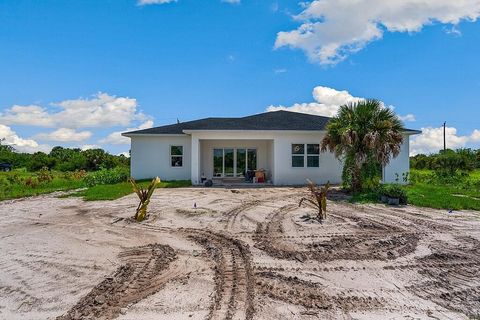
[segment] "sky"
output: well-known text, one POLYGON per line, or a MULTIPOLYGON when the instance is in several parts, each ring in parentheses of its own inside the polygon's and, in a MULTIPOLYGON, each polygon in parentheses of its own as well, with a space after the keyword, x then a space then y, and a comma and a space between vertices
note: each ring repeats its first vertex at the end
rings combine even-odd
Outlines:
POLYGON ((480 21, 480 0, 319 0, 304 2, 281 0, 41 0, 0 0, 0 138, 22 152, 48 151, 54 146, 89 148, 100 147, 114 154, 129 152, 129 139, 121 136, 121 132, 207 117, 236 117, 281 109, 333 116, 340 105, 366 98, 376 98, 395 111, 409 128, 422 130, 422 134, 411 138, 411 154, 436 152, 443 147, 443 122, 447 122, 447 146, 451 148, 480 148, 480 21))

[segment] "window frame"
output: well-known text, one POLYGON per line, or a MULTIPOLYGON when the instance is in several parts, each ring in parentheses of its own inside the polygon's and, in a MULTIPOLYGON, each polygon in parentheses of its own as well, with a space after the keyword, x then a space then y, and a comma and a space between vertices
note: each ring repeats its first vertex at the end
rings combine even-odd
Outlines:
POLYGON ((320 144, 318 143, 291 143, 290 155, 291 157, 291 168, 295 169, 304 168, 320 168, 320 155, 321 153, 320 148, 320 144), (310 166, 308 165, 308 161, 309 157, 318 157, 318 166, 310 166), (293 161, 294 157, 302 157, 303 159, 303 166, 295 166, 293 165, 293 161), (318 145, 318 154, 308 153, 308 146, 311 145, 318 145), (295 144, 296 145, 303 145, 303 154, 299 154, 299 153, 295 154, 293 149, 295 144))
POLYGON ((176 144, 172 144, 170 145, 169 146, 169 157, 170 167, 173 168, 183 168, 184 166, 184 159, 185 147, 184 145, 176 144), (181 147, 182 149, 182 154, 180 155, 173 155, 172 152, 172 147, 181 147), (172 165, 173 156, 174 157, 180 157, 181 159, 181 166, 176 166, 172 165))
POLYGON ((320 166, 320 144, 318 143, 307 143, 305 146, 305 164, 307 168, 319 168, 320 166), (314 157, 318 158, 318 166, 309 166, 308 163, 308 158, 310 157, 314 157), (318 145, 318 153, 314 154, 310 153, 308 153, 308 145, 318 145))

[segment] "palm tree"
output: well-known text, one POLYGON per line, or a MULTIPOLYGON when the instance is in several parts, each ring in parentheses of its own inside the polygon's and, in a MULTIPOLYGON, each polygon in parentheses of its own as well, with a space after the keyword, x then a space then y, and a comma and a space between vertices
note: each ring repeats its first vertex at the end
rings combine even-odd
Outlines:
POLYGON ((388 164, 391 158, 398 156, 403 139, 402 131, 405 131, 401 121, 392 110, 386 107, 378 100, 362 100, 362 101, 351 103, 341 106, 336 117, 332 118, 327 127, 327 133, 322 142, 322 151, 329 151, 334 153, 335 157, 344 161, 343 176, 350 179, 352 191, 357 192, 362 190, 362 169, 373 163, 384 166, 388 164))

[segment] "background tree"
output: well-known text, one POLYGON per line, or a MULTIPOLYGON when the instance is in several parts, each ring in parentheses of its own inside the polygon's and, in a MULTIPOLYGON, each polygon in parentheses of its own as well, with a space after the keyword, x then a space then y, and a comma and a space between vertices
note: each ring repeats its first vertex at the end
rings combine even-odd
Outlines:
POLYGON ((361 191, 363 187, 362 173, 367 172, 367 176, 371 176, 371 167, 379 167, 387 165, 392 157, 398 156, 403 139, 402 132, 404 128, 401 121, 391 109, 384 107, 380 101, 369 99, 341 106, 336 117, 332 118, 327 126, 327 133, 322 142, 322 151, 332 151, 336 157, 344 162, 343 179, 347 182, 347 186, 355 192, 361 191))

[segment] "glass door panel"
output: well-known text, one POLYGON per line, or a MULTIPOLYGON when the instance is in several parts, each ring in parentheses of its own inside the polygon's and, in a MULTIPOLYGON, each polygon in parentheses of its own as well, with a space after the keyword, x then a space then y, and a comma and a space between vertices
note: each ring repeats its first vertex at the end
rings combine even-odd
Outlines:
POLYGON ((255 149, 248 149, 247 154, 247 166, 248 170, 257 170, 257 150, 255 149))
POLYGON ((234 176, 234 149, 224 149, 224 175, 229 177, 234 176))
POLYGON ((213 176, 215 177, 219 177, 223 176, 223 149, 214 149, 213 162, 214 160, 214 172, 213 176))
POLYGON ((236 152, 236 176, 238 177, 242 177, 245 175, 246 169, 246 149, 237 149, 236 152))

